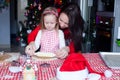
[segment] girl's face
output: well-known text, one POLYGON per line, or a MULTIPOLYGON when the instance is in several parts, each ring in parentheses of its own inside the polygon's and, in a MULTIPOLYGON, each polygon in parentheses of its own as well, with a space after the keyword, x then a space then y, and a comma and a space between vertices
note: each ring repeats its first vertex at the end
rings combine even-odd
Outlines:
POLYGON ((49 14, 47 15, 45 15, 44 18, 44 25, 47 30, 51 30, 55 29, 56 24, 57 22, 56 23, 57 20, 55 15, 49 14))
POLYGON ((59 17, 59 24, 62 29, 68 28, 69 21, 68 17, 65 13, 61 13, 59 17))

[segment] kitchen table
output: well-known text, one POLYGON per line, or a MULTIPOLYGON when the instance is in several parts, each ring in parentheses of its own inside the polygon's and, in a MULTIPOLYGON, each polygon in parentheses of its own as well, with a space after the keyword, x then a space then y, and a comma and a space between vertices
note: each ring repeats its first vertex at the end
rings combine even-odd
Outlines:
MULTIPOLYGON (((47 60, 37 61, 33 61, 35 65, 36 64, 37 64, 38 70, 36 73, 37 77, 37 80, 55 80, 56 74, 56 70, 58 66, 59 68, 60 64, 61 66, 64 60, 56 59, 48 61, 47 60), (45 66, 41 65, 43 64, 47 64, 45 63, 49 63, 45 66)), ((86 59, 90 65, 92 69, 98 72, 104 72, 106 70, 111 70, 113 73, 112 77, 109 78, 103 77, 102 76, 100 80, 120 80, 120 69, 111 69, 107 67, 101 58, 99 54, 100 53, 84 53, 83 55, 86 59)), ((10 72, 8 68, 9 68, 10 64, 4 63, 0 63, 0 80, 22 80, 22 72, 14 73, 10 72)), ((21 58, 18 60, 22 62, 22 58, 21 58)))

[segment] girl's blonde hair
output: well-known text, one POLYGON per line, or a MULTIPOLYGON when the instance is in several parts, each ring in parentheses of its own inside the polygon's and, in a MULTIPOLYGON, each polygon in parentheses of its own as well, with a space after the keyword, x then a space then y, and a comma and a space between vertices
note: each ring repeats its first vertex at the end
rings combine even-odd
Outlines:
POLYGON ((49 14, 55 15, 56 17, 56 22, 57 22, 55 27, 57 30, 59 26, 58 23, 58 12, 56 8, 54 7, 47 7, 47 9, 46 7, 41 15, 41 28, 44 29, 45 29, 44 20, 44 16, 48 15, 49 14))

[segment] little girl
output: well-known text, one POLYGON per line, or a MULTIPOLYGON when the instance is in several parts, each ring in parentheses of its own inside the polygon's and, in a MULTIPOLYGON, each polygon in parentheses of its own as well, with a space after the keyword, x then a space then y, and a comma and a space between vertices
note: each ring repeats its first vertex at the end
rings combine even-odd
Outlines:
POLYGON ((35 42, 36 49, 38 49, 40 46, 40 52, 50 52, 54 53, 58 50, 64 47, 65 47, 65 43, 64 34, 61 30, 59 30, 58 22, 57 17, 58 19, 58 12, 56 8, 52 7, 47 7, 43 12, 41 16, 41 31, 40 29, 36 37, 35 42))

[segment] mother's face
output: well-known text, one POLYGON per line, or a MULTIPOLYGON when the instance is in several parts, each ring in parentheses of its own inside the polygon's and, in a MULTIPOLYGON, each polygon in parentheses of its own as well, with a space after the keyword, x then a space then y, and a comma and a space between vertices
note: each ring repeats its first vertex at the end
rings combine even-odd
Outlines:
POLYGON ((59 22, 60 28, 64 29, 67 28, 68 28, 69 21, 68 17, 65 13, 61 13, 59 16, 59 22))

